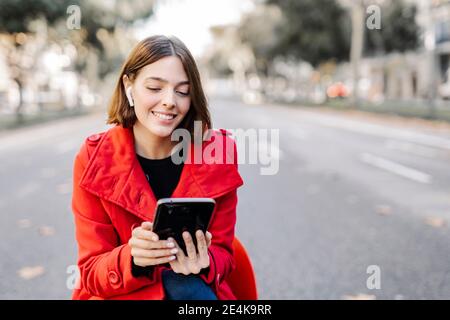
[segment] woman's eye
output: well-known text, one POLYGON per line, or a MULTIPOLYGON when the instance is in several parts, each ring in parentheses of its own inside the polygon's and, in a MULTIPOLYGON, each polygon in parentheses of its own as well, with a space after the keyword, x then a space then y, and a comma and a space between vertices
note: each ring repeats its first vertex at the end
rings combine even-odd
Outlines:
MULTIPOLYGON (((157 88, 147 87, 147 89, 155 92, 161 91, 161 88, 157 88)), ((185 93, 186 92, 176 91, 177 94, 184 96, 188 96, 189 94, 189 92, 185 93)))

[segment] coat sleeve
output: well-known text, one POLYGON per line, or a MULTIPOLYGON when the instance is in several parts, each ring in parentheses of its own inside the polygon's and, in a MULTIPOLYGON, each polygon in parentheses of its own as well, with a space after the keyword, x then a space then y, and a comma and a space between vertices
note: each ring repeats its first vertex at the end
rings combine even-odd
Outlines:
POLYGON ((210 266, 206 274, 204 272, 200 275, 206 283, 213 285, 216 290, 222 281, 234 270, 235 266, 233 247, 233 243, 235 232, 237 197, 237 189, 235 189, 216 199, 217 208, 210 226, 209 230, 213 235, 212 242, 209 248, 210 266))
MULTIPOLYGON (((216 290, 221 283, 235 268, 235 263, 233 247, 233 241, 235 236, 236 212, 238 200, 237 189, 241 184, 241 182, 237 187, 215 199, 217 208, 208 230, 213 234, 212 242, 209 248, 210 266, 207 270, 200 275, 206 283, 213 285, 216 290)), ((234 163, 230 169, 238 172, 237 149, 234 141, 229 144, 233 147, 233 151, 230 156, 234 163)), ((227 157, 226 150, 224 156, 227 157)))
POLYGON ((90 295, 106 298, 131 292, 155 282, 156 272, 151 273, 148 277, 133 277, 132 272, 132 262, 131 249, 128 244, 120 244, 118 236, 112 223, 99 198, 80 187, 80 181, 89 157, 87 148, 85 143, 75 158, 74 166, 72 208, 75 222, 76 236, 78 247, 78 266, 80 271, 81 285, 90 295))

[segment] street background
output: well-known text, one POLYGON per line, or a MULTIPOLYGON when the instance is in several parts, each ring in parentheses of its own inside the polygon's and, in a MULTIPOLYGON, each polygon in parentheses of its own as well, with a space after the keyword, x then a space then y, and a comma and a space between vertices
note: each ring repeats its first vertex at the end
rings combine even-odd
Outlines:
POLYGON ((208 97, 214 128, 237 129, 279 129, 279 143, 259 141, 257 146, 279 163, 279 170, 274 175, 261 175, 264 164, 241 163, 239 169, 245 184, 239 190, 237 234, 247 249, 254 265, 260 299, 450 299, 450 101, 450 1, 388 0, 214 1, 191 0, 131 1, 19 1, 5 0, 0 3, 0 191, 0 299, 71 299, 70 285, 77 252, 71 208, 73 158, 88 135, 106 130, 106 106, 121 64, 136 41, 153 34, 174 34, 184 41, 196 57, 208 97), (371 287, 373 270, 378 272, 379 288, 371 287))

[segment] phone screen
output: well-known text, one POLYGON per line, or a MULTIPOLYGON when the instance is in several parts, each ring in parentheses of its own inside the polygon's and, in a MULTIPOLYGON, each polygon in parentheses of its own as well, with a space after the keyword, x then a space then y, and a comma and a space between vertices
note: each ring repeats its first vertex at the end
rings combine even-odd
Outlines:
POLYGON ((206 232, 214 210, 215 205, 214 202, 167 202, 158 204, 153 227, 153 231, 158 234, 160 239, 166 239, 170 237, 174 238, 174 239, 187 256, 187 252, 182 234, 185 231, 190 232, 192 238, 195 246, 197 249, 197 243, 195 233, 198 229, 206 232))

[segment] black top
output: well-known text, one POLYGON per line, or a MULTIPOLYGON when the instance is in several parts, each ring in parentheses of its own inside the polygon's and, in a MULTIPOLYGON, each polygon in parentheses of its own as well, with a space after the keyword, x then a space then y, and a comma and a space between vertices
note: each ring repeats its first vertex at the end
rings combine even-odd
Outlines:
MULTIPOLYGON (((151 188, 157 200, 170 197, 175 189, 179 181, 184 163, 179 164, 175 164, 172 160, 170 156, 163 159, 149 159, 136 154, 138 160, 143 170, 151 188)), ((148 276, 153 270, 153 266, 141 267, 134 264, 134 260, 132 258, 132 273, 135 277, 144 276, 148 276)))
POLYGON ((137 154, 137 157, 153 192, 157 200, 170 197, 178 184, 184 164, 175 164, 172 160, 170 156, 163 159, 151 159, 145 158, 137 154))
MULTIPOLYGON (((170 197, 178 184, 183 169, 184 163, 179 164, 175 164, 172 160, 170 156, 163 159, 149 159, 136 154, 138 160, 144 172, 152 190, 157 200, 170 197)), ((132 257, 132 273, 134 277, 145 276, 149 276, 153 270, 153 266, 142 267, 134 264, 134 261, 132 257)), ((206 274, 209 272, 209 267, 201 270, 201 273, 206 274)), ((179 154, 183 158, 183 151, 181 150, 179 154)))

